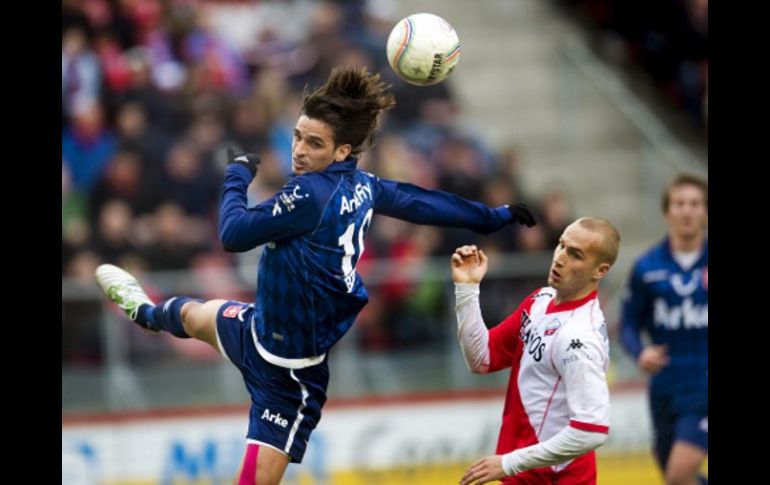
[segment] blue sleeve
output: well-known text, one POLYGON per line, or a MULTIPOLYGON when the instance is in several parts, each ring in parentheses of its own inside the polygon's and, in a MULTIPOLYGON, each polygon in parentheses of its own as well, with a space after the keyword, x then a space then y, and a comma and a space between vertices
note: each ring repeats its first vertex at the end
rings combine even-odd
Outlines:
POLYGON ((236 164, 231 164, 226 169, 219 210, 219 237, 226 251, 233 252, 244 252, 265 243, 295 236, 314 230, 320 220, 321 210, 309 180, 302 176, 293 178, 274 196, 252 208, 247 208, 247 189, 252 179, 251 174, 246 167, 236 164))
POLYGON ((471 201, 447 192, 436 190, 427 190, 411 184, 375 178, 375 197, 374 212, 418 224, 449 227, 462 227, 484 234, 489 234, 502 228, 512 220, 506 205, 492 209, 478 202, 471 201))
POLYGON ((648 306, 648 300, 646 288, 642 280, 640 266, 637 262, 634 267, 627 286, 624 290, 622 301, 621 316, 621 342, 626 351, 631 355, 636 363, 642 350, 642 345, 640 333, 644 322, 648 306))

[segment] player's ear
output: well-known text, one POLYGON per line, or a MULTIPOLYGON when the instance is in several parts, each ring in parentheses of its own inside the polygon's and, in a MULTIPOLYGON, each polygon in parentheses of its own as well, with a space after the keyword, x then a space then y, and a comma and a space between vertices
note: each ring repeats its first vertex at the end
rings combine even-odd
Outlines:
POLYGON ((344 144, 339 146, 335 149, 334 158, 334 162, 339 162, 345 160, 349 156, 352 151, 352 146, 349 144, 344 144))
POLYGON ((604 262, 600 264, 599 264, 595 270, 594 271, 593 278, 596 280, 600 280, 604 277, 605 277, 611 267, 609 263, 604 262))

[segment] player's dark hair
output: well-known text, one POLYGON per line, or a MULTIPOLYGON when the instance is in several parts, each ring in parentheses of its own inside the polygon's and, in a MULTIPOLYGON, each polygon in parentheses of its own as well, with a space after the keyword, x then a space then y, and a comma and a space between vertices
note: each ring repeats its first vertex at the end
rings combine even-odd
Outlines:
POLYGON ((378 125, 380 112, 395 107, 395 97, 389 91, 390 85, 381 82, 379 74, 372 74, 364 67, 334 67, 326 83, 311 93, 307 87, 305 90, 301 112, 310 118, 322 121, 329 125, 333 132, 335 147, 344 144, 351 144, 353 156, 373 146, 378 125))
POLYGON ((696 176, 689 174, 683 173, 680 174, 668 184, 663 194, 662 203, 662 209, 664 214, 667 214, 670 202, 670 198, 672 189, 688 185, 693 186, 701 190, 704 198, 704 203, 707 210, 708 206, 708 185, 706 181, 696 176))

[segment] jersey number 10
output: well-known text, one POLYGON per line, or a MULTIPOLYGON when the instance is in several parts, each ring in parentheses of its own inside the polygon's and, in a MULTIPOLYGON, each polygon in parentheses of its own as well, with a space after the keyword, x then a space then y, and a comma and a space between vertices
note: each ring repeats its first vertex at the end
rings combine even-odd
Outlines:
MULTIPOLYGON (((355 231, 355 221, 346 227, 345 232, 338 238, 338 245, 342 246, 344 250, 344 255, 341 262, 341 268, 347 288, 348 293, 352 292, 355 281, 355 266, 353 262, 353 257, 356 253, 356 249, 353 242, 355 231)), ((374 210, 370 208, 365 215, 358 232, 358 245, 359 249, 356 261, 360 260, 365 248, 364 243, 365 234, 368 229, 374 210)))

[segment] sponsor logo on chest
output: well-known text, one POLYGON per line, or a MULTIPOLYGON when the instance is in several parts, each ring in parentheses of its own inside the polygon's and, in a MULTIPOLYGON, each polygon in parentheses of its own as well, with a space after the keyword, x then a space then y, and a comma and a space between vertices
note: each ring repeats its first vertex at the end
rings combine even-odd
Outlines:
POLYGON ((362 206, 365 201, 372 199, 372 190, 370 184, 356 184, 352 198, 348 199, 345 195, 341 195, 341 202, 340 215, 355 211, 362 206))
POLYGON ((548 337, 552 337, 558 330, 562 324, 558 319, 550 319, 538 324, 532 325, 532 319, 526 311, 522 311, 522 321, 520 331, 520 336, 523 345, 523 349, 537 362, 541 361, 546 350, 548 337))

